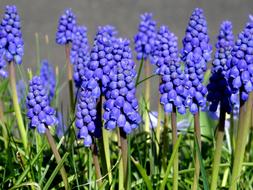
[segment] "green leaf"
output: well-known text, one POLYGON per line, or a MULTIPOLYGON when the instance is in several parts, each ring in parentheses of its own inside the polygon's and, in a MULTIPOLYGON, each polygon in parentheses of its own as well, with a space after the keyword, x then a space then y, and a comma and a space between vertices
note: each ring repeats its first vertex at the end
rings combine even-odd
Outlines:
POLYGON ((147 188, 148 190, 152 190, 153 189, 152 186, 151 180, 149 178, 147 174, 145 169, 141 166, 139 162, 137 161, 132 157, 131 158, 131 159, 134 164, 138 170, 141 175, 147 186, 147 188))
POLYGON ((47 190, 50 186, 55 177, 60 170, 63 165, 63 164, 67 158, 69 154, 68 152, 66 153, 65 153, 63 157, 52 173, 44 187, 43 190, 47 190))
POLYGON ((39 158, 47 144, 44 144, 40 151, 36 154, 34 158, 31 162, 30 167, 27 167, 26 168, 19 178, 15 184, 15 186, 19 185, 23 180, 28 173, 30 169, 31 166, 32 167, 34 165, 39 158))

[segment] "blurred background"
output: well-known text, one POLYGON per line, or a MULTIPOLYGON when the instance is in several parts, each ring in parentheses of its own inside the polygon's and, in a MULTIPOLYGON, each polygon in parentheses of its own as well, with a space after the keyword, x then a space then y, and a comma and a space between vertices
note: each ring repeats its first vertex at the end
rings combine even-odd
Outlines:
MULTIPOLYGON (((0 0, 0 15, 2 15, 5 5, 10 4, 15 4, 19 11, 22 21, 22 28, 25 45, 25 54, 23 64, 24 67, 31 67, 35 70, 36 60, 35 32, 39 33, 40 45, 40 51, 41 59, 46 58, 49 54, 49 60, 54 66, 59 65, 59 69, 63 68, 65 61, 64 47, 60 46, 55 43, 55 34, 59 17, 63 12, 65 8, 71 8, 76 13, 79 25, 85 25, 88 29, 89 38, 91 45, 98 26, 108 24, 115 25, 119 32, 119 36, 130 38, 133 42, 133 37, 137 31, 139 20, 139 15, 145 12, 153 12, 154 19, 158 22, 158 26, 162 24, 168 25, 171 31, 175 33, 179 38, 179 47, 182 47, 181 41, 183 37, 187 23, 193 9, 197 7, 203 8, 207 19, 210 38, 214 48, 219 28, 219 24, 224 20, 229 20, 233 22, 234 34, 237 35, 242 29, 248 19, 248 15, 253 13, 253 0, 211 0, 213 1, 203 0, 196 1, 188 0, 100 0, 31 0, 0 0), (45 45, 45 35, 49 35, 49 46, 45 45)), ((151 98, 157 100, 158 90, 158 80, 154 78, 151 84, 153 89, 151 98)), ((152 109, 156 109, 155 106, 158 102, 150 100, 152 109)), ((138 70, 139 63, 136 62, 138 70)))

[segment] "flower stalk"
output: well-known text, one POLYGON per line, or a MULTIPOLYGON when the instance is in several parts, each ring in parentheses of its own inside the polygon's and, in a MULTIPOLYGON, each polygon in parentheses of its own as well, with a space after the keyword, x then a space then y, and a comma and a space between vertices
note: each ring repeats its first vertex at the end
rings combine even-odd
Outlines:
MULTIPOLYGON (((144 117, 145 125, 144 130, 147 132, 149 132, 150 128, 149 112, 150 108, 150 80, 146 80, 145 83, 145 92, 144 97, 146 104, 146 109, 144 113, 144 117)), ((144 62, 144 64, 145 78, 149 77, 151 74, 151 69, 150 65, 146 59, 144 62)))
MULTIPOLYGON (((61 161, 61 157, 57 149, 57 147, 51 134, 48 128, 46 126, 46 130, 45 132, 48 142, 53 153, 55 157, 57 163, 58 165, 61 161)), ((60 168, 60 173, 62 177, 64 185, 64 186, 66 190, 70 188, 69 187, 67 175, 66 171, 63 165, 61 169, 60 168)))
POLYGON ((68 81, 69 91, 70 103, 72 111, 74 111, 75 107, 74 103, 74 99, 73 84, 73 80, 72 75, 73 71, 71 70, 73 70, 72 66, 70 62, 70 43, 67 43, 65 46, 66 61, 67 69, 67 75, 68 81))
MULTIPOLYGON (((173 106, 173 110, 171 114, 171 120, 172 132, 172 136, 173 148, 174 150, 177 140, 177 123, 176 108, 177 107, 173 106)), ((178 188, 178 151, 176 151, 173 163, 173 190, 177 190, 178 188)))
POLYGON ((10 78, 9 76, 10 82, 12 93, 12 99, 15 113, 17 120, 19 130, 23 145, 26 152, 28 151, 28 146, 26 130, 24 125, 22 116, 20 108, 18 101, 18 97, 16 87, 16 80, 15 71, 14 62, 12 61, 10 62, 9 63, 9 70, 10 78))
MULTIPOLYGON (((195 150, 195 166, 194 179, 192 187, 192 190, 196 190, 198 189, 198 185, 200 170, 200 162, 197 150, 195 150)), ((199 113, 199 109, 195 115, 194 113, 194 129, 197 141, 200 152, 201 154, 201 132, 200 128, 199 113)))
POLYGON ((234 156, 232 173, 230 190, 236 190, 237 188, 237 182, 238 182, 240 178, 240 174, 244 157, 245 149, 247 141, 247 136, 248 136, 251 123, 251 110, 253 103, 253 93, 251 92, 249 96, 249 98, 247 102, 243 103, 240 104, 239 123, 235 146, 235 152, 234 156))
POLYGON ((226 113, 224 109, 225 108, 220 107, 220 115, 218 127, 216 137, 216 148, 215 150, 213 164, 212 173, 211 190, 216 190, 217 188, 218 180, 219 168, 221 156, 223 141, 224 135, 225 121, 226 117, 226 113))

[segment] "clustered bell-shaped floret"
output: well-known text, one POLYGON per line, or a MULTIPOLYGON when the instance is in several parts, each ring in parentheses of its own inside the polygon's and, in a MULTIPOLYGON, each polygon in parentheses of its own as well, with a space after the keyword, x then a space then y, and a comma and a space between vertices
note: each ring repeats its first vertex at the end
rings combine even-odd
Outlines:
POLYGON ((157 41, 156 49, 154 55, 154 62, 158 67, 157 73, 161 76, 161 82, 159 90, 160 90, 161 96, 160 100, 164 107, 165 112, 170 113, 173 111, 173 105, 177 109, 179 113, 183 114, 187 113, 184 105, 185 99, 187 96, 187 92, 184 86, 185 75, 183 73, 181 69, 180 60, 178 56, 177 37, 173 33, 169 31, 168 27, 164 26, 161 26, 158 32, 157 37, 156 43, 157 41))
POLYGON ((52 65, 49 64, 48 60, 42 60, 41 64, 40 75, 42 82, 43 80, 43 85, 44 85, 49 95, 49 102, 51 102, 53 98, 55 93, 56 81, 54 70, 52 66, 52 65))
POLYGON ((78 138, 83 139, 84 139, 84 146, 89 147, 92 143, 92 138, 93 136, 97 137, 101 136, 101 130, 102 129, 97 126, 96 127, 97 114, 96 105, 97 101, 101 94, 100 88, 98 83, 95 79, 91 78, 89 81, 85 82, 82 83, 81 89, 76 110, 76 123, 75 121, 76 126, 79 130, 78 134, 78 138))
POLYGON ((115 64, 109 73, 105 93, 105 100, 104 107, 105 111, 103 117, 105 121, 105 128, 109 130, 113 130, 117 126, 123 129, 126 134, 131 133, 133 129, 137 128, 141 121, 141 118, 138 112, 138 102, 135 96, 136 91, 135 86, 135 79, 136 75, 135 68, 135 64, 132 58, 130 46, 130 41, 119 38, 114 40, 112 54, 115 64))
POLYGON ((55 116, 55 111, 49 104, 48 94, 46 89, 40 77, 35 75, 29 83, 29 91, 26 100, 27 110, 27 116, 30 121, 30 125, 29 123, 30 128, 37 128, 37 130, 40 134, 45 133, 47 127, 49 126, 56 125, 57 123, 57 119, 55 116))
POLYGON ((89 48, 87 36, 87 31, 86 27, 80 26, 78 26, 76 30, 75 35, 72 42, 71 52, 70 56, 71 62, 74 66, 74 72, 73 76, 75 83, 76 87, 80 87, 83 81, 88 80, 85 78, 85 74, 87 70, 87 65, 90 59, 89 56, 89 48))
POLYGON ((152 13, 145 13, 140 16, 140 18, 141 20, 139 25, 138 32, 135 36, 134 38, 135 46, 135 50, 137 53, 137 60, 145 59, 143 60, 145 60, 152 56, 153 52, 155 48, 156 32, 156 23, 153 19, 153 17, 152 13))
POLYGON ((250 16, 250 20, 246 25, 245 29, 238 35, 238 38, 232 51, 232 58, 229 67, 230 65, 229 76, 229 83, 232 90, 232 93, 235 94, 239 93, 240 95, 240 100, 243 104, 248 98, 249 93, 253 90, 252 81, 253 83, 253 16, 250 16))
POLYGON ((22 58, 24 54, 24 43, 22 38, 21 27, 20 18, 18 14, 16 6, 12 5, 13 6, 7 5, 5 8, 5 12, 2 20, 0 26, 0 50, 3 51, 3 57, 7 62, 15 61, 16 64, 21 64, 22 62, 22 58))
POLYGON ((72 41, 74 37, 76 28, 76 17, 74 13, 73 13, 71 9, 66 9, 64 13, 61 16, 58 23, 58 29, 56 35, 56 43, 62 45, 64 45, 72 41))
POLYGON ((231 59, 232 57, 231 52, 233 48, 234 44, 234 38, 232 28, 232 23, 229 21, 225 21, 221 24, 220 29, 220 31, 218 37, 218 41, 216 45, 216 49, 215 58, 212 64, 213 66, 212 70, 212 74, 210 78, 210 81, 207 87, 208 91, 207 99, 210 103, 209 111, 214 112, 216 111, 219 104, 220 104, 221 108, 225 110, 229 114, 232 108, 231 99, 231 92, 230 88, 228 84, 228 69, 229 63, 228 63, 231 59))
POLYGON ((204 74, 207 68, 207 63, 211 58, 211 53, 212 49, 209 43, 209 38, 207 34, 207 23, 203 13, 203 9, 196 8, 191 15, 190 19, 183 42, 183 48, 181 53, 182 59, 185 63, 185 72, 187 80, 185 81, 185 85, 188 90, 188 96, 185 104, 189 107, 192 114, 196 114, 198 110, 198 106, 203 108, 206 104, 205 96, 207 92, 206 87, 202 83, 204 79, 204 74))

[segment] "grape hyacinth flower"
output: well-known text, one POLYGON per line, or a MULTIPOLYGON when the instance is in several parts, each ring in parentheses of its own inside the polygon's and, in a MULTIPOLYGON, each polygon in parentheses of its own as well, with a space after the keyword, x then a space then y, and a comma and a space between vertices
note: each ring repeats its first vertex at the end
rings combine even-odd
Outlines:
POLYGON ((240 95, 240 102, 244 103, 248 98, 249 93, 253 90, 252 81, 253 83, 253 16, 250 16, 250 20, 246 25, 243 31, 239 34, 234 47, 232 51, 232 58, 229 64, 230 68, 229 73, 229 83, 233 94, 235 94, 239 93, 240 95))
POLYGON ((153 52, 155 47, 156 31, 156 23, 153 19, 153 17, 152 13, 145 13, 140 16, 140 20, 141 19, 139 26, 139 30, 137 34, 136 34, 134 38, 135 46, 135 50, 137 53, 137 60, 145 59, 143 60, 145 60, 149 58, 149 56, 151 56, 153 52))
POLYGON ((30 120, 30 125, 29 123, 30 128, 37 128, 37 131, 41 134, 45 133, 48 126, 56 125, 58 121, 56 117, 55 116, 55 111, 51 106, 50 108, 47 91, 43 83, 42 79, 38 76, 34 76, 30 82, 29 83, 29 90, 26 101, 28 111, 27 112, 27 116, 30 120))
POLYGON ((84 146, 88 147, 91 146, 92 142, 92 136, 99 137, 101 136, 101 130, 102 129, 97 126, 96 127, 97 116, 96 103, 101 94, 100 88, 96 80, 92 78, 89 81, 85 82, 85 80, 82 84, 81 89, 79 96, 78 103, 76 109, 76 123, 75 121, 76 126, 79 130, 78 134, 78 138, 83 139, 84 139, 84 146))
POLYGON ((207 23, 202 9, 196 8, 191 15, 189 23, 187 27, 185 36, 183 40, 183 48, 181 52, 182 59, 185 63, 185 73, 188 80, 184 83, 188 89, 188 98, 186 102, 187 106, 189 107, 192 114, 196 114, 198 111, 198 107, 202 107, 202 108, 206 105, 206 101, 205 96, 207 92, 206 87, 202 83, 204 79, 204 74, 207 68, 207 62, 211 60, 211 54, 212 50, 207 32, 207 23))
POLYGON ((71 109, 74 113, 75 105, 74 100, 73 81, 73 70, 72 66, 70 62, 70 54, 71 42, 72 42, 75 35, 76 27, 76 17, 72 11, 71 9, 66 9, 63 15, 60 17, 58 25, 58 29, 56 33, 56 43, 60 45, 64 45, 65 47, 66 62, 67 68, 67 75, 69 91, 69 96, 71 109))
POLYGON ((16 117, 21 138, 26 152, 28 151, 28 145, 27 136, 20 108, 18 101, 18 98, 16 86, 16 82, 15 69, 14 64, 22 64, 22 59, 24 52, 24 43, 22 37, 20 18, 18 14, 16 6, 12 5, 6 5, 5 8, 5 12, 2 20, 0 24, 0 41, 1 63, 1 74, 7 76, 5 71, 4 73, 2 67, 5 67, 5 63, 2 61, 7 61, 9 64, 9 76, 10 84, 12 92, 12 97, 13 105, 16 117))
POLYGON ((75 35, 73 39, 70 55, 71 62, 74 66, 74 72, 73 77, 75 82, 75 86, 79 88, 84 80, 88 80, 85 78, 85 74, 87 67, 88 62, 90 61, 89 48, 87 36, 87 31, 86 27, 80 26, 78 26, 76 30, 75 35))
POLYGON ((61 16, 59 20, 57 33, 56 34, 56 43, 60 45, 64 45, 72 41, 74 37, 76 28, 76 17, 74 13, 73 13, 71 9, 66 9, 64 13, 61 16))
POLYGON ((220 104, 221 108, 225 110, 225 112, 230 113, 231 109, 232 109, 231 100, 231 92, 230 88, 228 84, 228 72, 229 68, 228 65, 229 65, 228 61, 230 61, 232 57, 231 52, 234 45, 234 38, 232 28, 232 23, 229 21, 224 21, 221 25, 217 43, 216 45, 216 49, 215 58, 212 64, 213 66, 212 70, 212 74, 210 78, 210 82, 207 87, 208 91, 207 99, 210 103, 209 111, 214 112, 216 111, 219 104, 220 104))
POLYGON ((18 14, 16 6, 12 5, 7 5, 5 8, 5 13, 0 25, 0 47, 1 51, 3 48, 4 52, 4 58, 9 62, 15 61, 16 64, 21 64, 22 62, 22 58, 24 54, 24 43, 22 37, 21 29, 20 18, 18 14))
POLYGON ((184 84, 185 76, 181 69, 180 60, 178 56, 177 37, 173 33, 169 31, 168 27, 164 26, 161 26, 157 36, 157 42, 156 49, 154 53, 154 62, 158 67, 157 74, 161 75, 161 79, 160 90, 161 96, 160 101, 163 106, 164 104, 164 111, 170 114, 173 110, 173 106, 175 106, 180 114, 185 114, 186 110, 184 104, 187 93, 186 89, 184 88, 184 84))
POLYGON ((210 82, 207 87, 208 93, 207 99, 210 103, 209 111, 216 112, 219 105, 219 122, 218 127, 216 131, 216 145, 213 163, 212 178, 211 185, 211 189, 217 189, 218 174, 220 162, 224 133, 225 128, 226 114, 231 112, 232 105, 230 100, 231 96, 231 92, 228 84, 228 80, 227 73, 229 68, 228 67, 229 64, 228 61, 231 60, 231 51, 233 47, 234 43, 234 38, 232 30, 232 23, 228 21, 224 21, 221 25, 217 43, 216 44, 216 49, 215 58, 212 64, 213 66, 212 70, 212 74, 210 78, 210 82))
POLYGON ((52 66, 52 65, 49 64, 48 60, 44 60, 41 62, 40 77, 46 89, 48 94, 49 102, 51 102, 53 98, 55 93, 56 81, 54 70, 52 66))
POLYGON ((135 64, 132 58, 131 50, 129 41, 124 39, 119 38, 114 40, 112 55, 115 64, 109 73, 108 77, 109 75, 105 96, 105 100, 104 107, 105 111, 103 117, 105 121, 105 128, 109 130, 113 130, 117 126, 123 129, 123 131, 127 134, 131 133, 133 129, 137 128, 141 121, 141 118, 138 112, 138 101, 135 95, 136 91, 135 86, 135 82, 134 80, 136 75, 135 68, 135 64))

